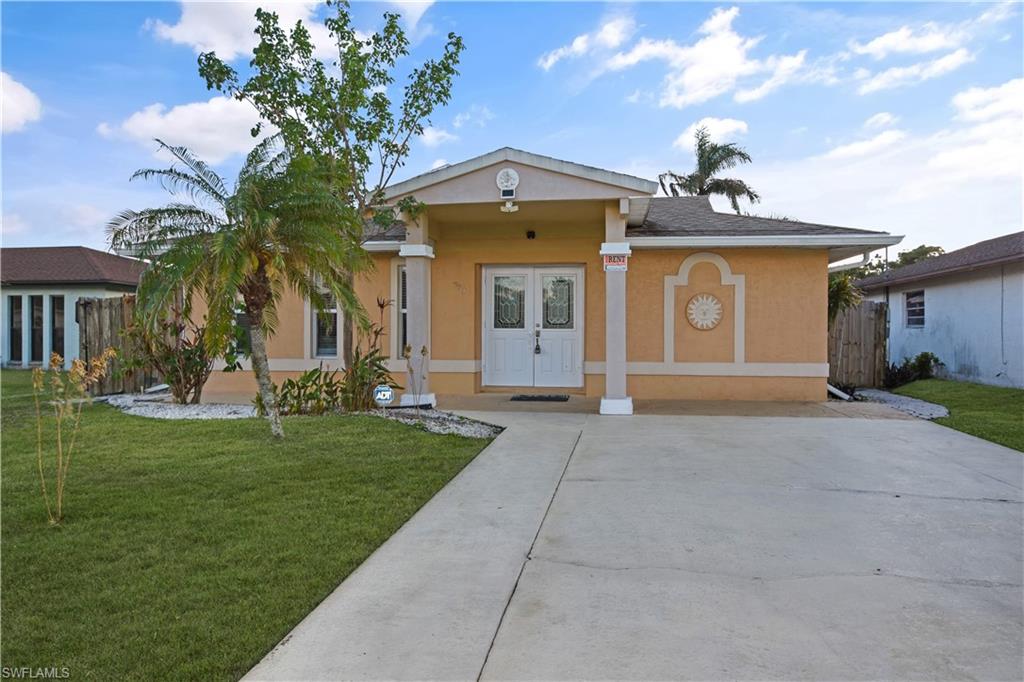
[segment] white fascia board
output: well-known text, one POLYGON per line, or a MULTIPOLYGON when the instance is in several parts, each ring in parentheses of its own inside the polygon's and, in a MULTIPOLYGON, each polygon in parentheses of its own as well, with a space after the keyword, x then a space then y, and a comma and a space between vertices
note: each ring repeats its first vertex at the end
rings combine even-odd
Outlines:
POLYGON ((384 191, 384 199, 388 200, 505 161, 510 161, 618 187, 622 187, 642 194, 652 194, 659 188, 656 182, 625 174, 561 160, 516 149, 505 147, 471 159, 442 167, 389 186, 384 191))
POLYGON ((904 236, 883 234, 877 235, 826 234, 824 235, 764 235, 639 237, 627 238, 629 245, 635 249, 721 248, 764 247, 813 248, 830 249, 830 262, 845 259, 864 252, 898 244, 904 236))
POLYGON ((424 244, 411 244, 403 243, 399 251, 399 257, 419 257, 434 258, 434 251, 431 245, 424 244))
POLYGON ((404 242, 385 240, 381 240, 379 241, 370 241, 364 242, 362 246, 366 251, 373 252, 399 252, 404 242))
POLYGON ((625 242, 605 242, 601 244, 599 255, 622 255, 629 256, 632 252, 629 243, 625 242))

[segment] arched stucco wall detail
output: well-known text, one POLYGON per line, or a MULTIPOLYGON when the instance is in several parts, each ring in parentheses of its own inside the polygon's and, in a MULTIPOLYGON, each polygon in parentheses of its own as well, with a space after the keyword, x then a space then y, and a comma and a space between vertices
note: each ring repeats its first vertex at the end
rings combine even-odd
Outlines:
POLYGON ((682 262, 676 275, 666 275, 664 282, 664 363, 670 365, 675 363, 675 288, 688 285, 690 271, 697 264, 707 262, 713 264, 719 271, 721 284, 734 286, 734 363, 745 363, 745 275, 733 273, 727 261, 720 255, 709 252, 699 252, 690 255, 682 262))

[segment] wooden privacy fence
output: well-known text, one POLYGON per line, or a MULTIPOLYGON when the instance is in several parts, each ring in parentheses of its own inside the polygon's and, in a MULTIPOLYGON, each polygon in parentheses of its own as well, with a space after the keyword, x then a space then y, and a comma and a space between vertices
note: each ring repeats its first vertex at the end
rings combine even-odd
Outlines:
POLYGON ((124 369, 124 358, 130 356, 132 351, 125 330, 132 320, 135 304, 135 295, 125 295, 120 297, 104 298, 81 298, 77 301, 76 318, 79 328, 79 357, 85 361, 98 356, 109 346, 118 350, 118 358, 114 360, 104 380, 93 387, 91 391, 92 395, 104 395, 116 393, 135 393, 153 385, 160 379, 151 369, 129 371, 124 369))
POLYGON ((857 306, 846 309, 837 316, 829 333, 828 356, 830 368, 830 383, 863 387, 880 387, 883 383, 886 366, 886 329, 887 307, 885 303, 863 301, 857 306))

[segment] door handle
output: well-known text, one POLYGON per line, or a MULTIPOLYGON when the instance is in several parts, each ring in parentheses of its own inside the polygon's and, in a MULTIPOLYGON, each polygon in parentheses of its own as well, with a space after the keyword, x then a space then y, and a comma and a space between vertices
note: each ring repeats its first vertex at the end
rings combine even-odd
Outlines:
POLYGON ((538 355, 541 354, 541 349, 539 341, 540 337, 540 330, 538 327, 535 331, 535 341, 534 354, 538 355))

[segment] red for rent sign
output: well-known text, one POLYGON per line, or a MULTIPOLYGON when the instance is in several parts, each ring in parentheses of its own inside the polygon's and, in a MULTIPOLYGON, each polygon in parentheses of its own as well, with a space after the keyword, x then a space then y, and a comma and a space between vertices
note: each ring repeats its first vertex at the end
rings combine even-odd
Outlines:
POLYGON ((624 255, 607 254, 603 256, 603 261, 604 271, 626 271, 628 257, 624 255))

